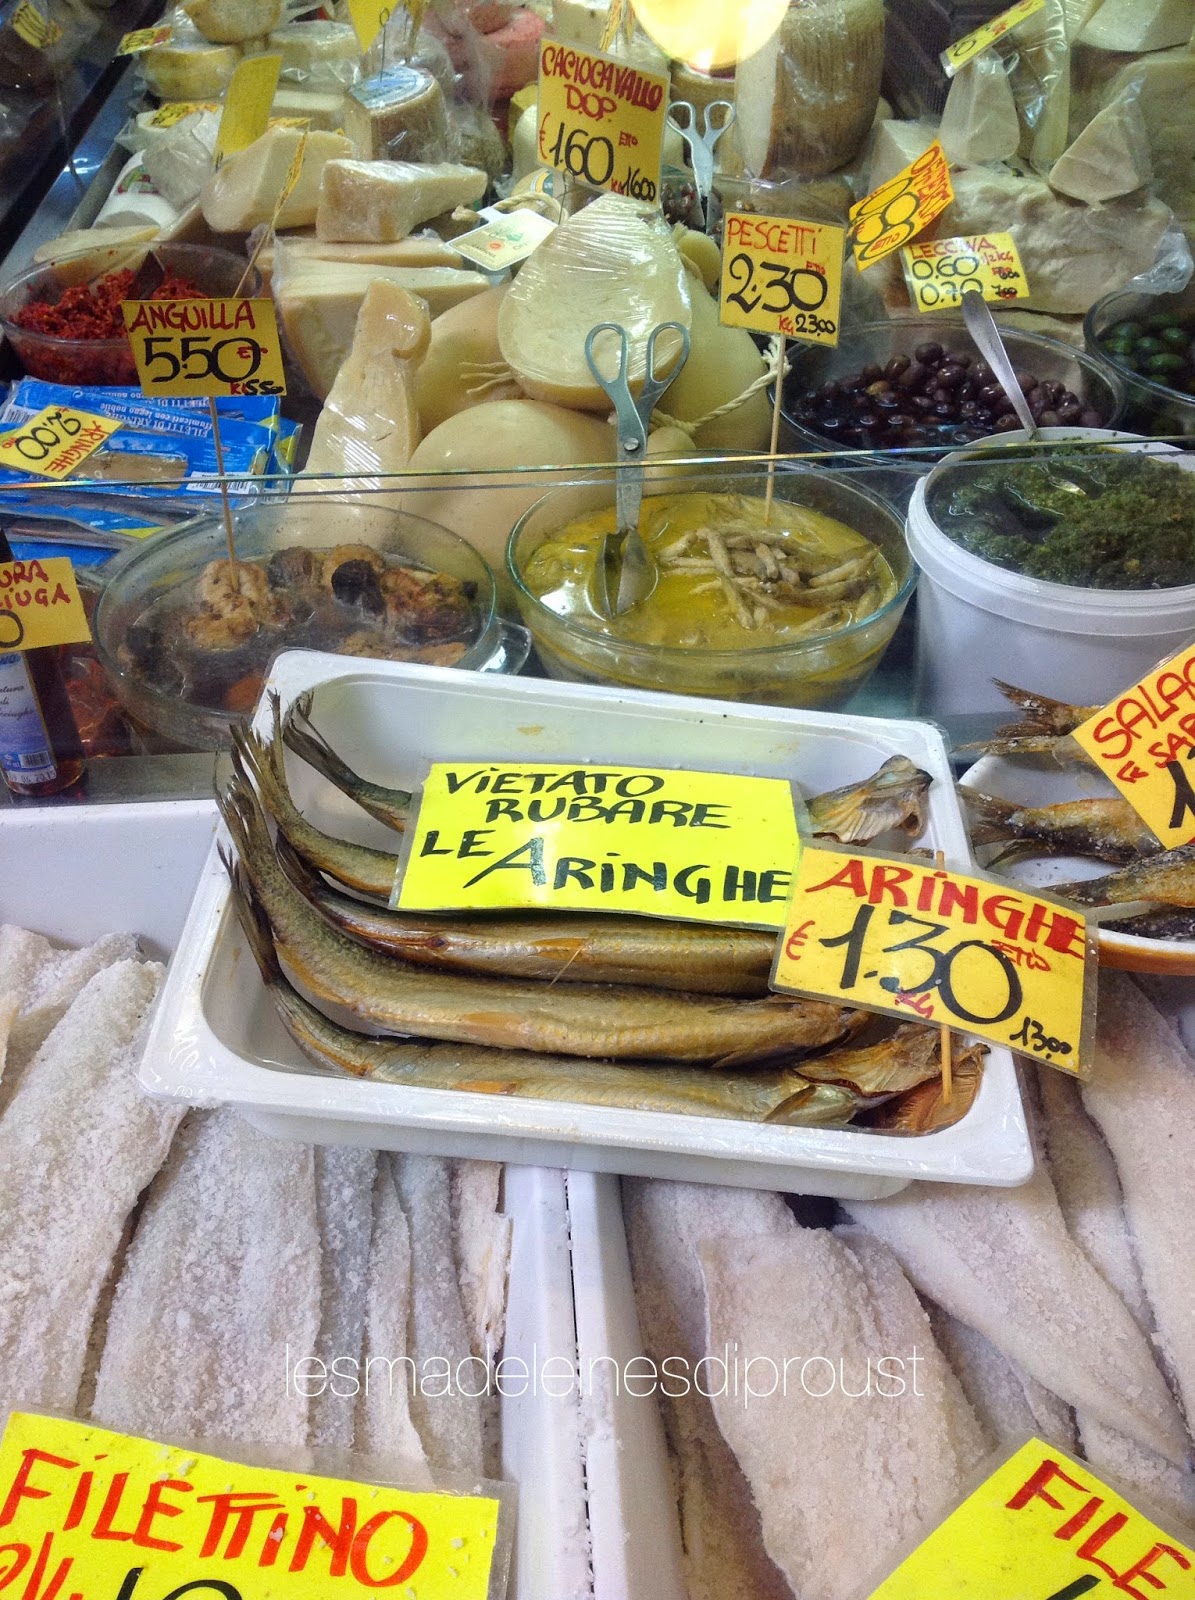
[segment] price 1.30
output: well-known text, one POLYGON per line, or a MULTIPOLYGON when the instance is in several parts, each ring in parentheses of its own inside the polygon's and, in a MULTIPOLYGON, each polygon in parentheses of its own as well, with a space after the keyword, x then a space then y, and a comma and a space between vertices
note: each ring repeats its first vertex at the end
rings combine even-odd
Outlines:
POLYGON ((972 1033, 1072 1073, 1083 1073, 1088 1058, 1090 1022, 1085 996, 1089 968, 1087 931, 1083 915, 1071 907, 1003 885, 900 860, 810 848, 803 852, 771 986, 808 993, 972 1033))
POLYGON ((124 302, 122 308, 142 389, 146 394, 168 396, 223 396, 285 394, 285 378, 272 301, 264 300, 217 300, 213 301, 124 302))

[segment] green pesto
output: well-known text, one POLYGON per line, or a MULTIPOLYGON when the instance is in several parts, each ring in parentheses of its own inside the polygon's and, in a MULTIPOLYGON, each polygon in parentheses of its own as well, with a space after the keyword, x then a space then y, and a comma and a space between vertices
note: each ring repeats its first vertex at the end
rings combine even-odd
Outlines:
POLYGON ((944 476, 931 495, 930 512, 943 531, 965 549, 997 565, 1034 578, 1081 587, 1134 590, 1175 587, 1195 583, 1195 474, 1141 453, 1065 451, 1041 461, 1018 460, 975 469, 968 467, 944 476))

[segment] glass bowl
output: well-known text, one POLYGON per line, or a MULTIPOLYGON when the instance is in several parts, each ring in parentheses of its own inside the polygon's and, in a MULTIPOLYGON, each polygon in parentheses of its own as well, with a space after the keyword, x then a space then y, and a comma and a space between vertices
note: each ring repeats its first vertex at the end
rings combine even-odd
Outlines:
MULTIPOLYGON (((304 594, 293 621, 281 627, 264 626, 233 648, 197 651, 193 639, 182 632, 184 617, 170 615, 178 608, 194 606, 199 578, 209 563, 227 560, 225 525, 220 514, 197 519, 119 555, 111 562, 94 618, 95 649, 119 700, 135 721, 174 744, 188 749, 214 749, 228 744, 234 724, 253 709, 273 657, 283 649, 304 648, 377 657, 386 653, 373 645, 371 614, 311 589, 312 605, 306 600, 309 579, 296 579, 304 594)), ((463 620, 438 645, 423 641, 398 658, 477 669, 516 671, 523 661, 496 614, 494 577, 487 563, 464 539, 419 517, 379 508, 361 518, 359 504, 330 498, 319 506, 321 533, 315 533, 309 513, 290 514, 284 501, 233 511, 237 556, 264 569, 282 550, 330 552, 335 546, 367 546, 383 557, 387 570, 401 567, 448 575, 464 585, 469 600, 463 620)))
MULTIPOLYGON (((0 327, 27 375, 73 387, 106 385, 137 386, 138 378, 128 335, 102 339, 69 339, 24 328, 12 321, 13 314, 33 302, 56 304, 67 290, 77 285, 77 271, 66 264, 35 267, 19 274, 0 289, 0 327)), ((230 251, 203 245, 174 244, 131 246, 131 265, 152 254, 167 273, 182 276, 213 297, 231 297, 245 275, 247 261, 230 251)), ((242 296, 250 299, 261 292, 261 276, 253 269, 245 280, 242 296)))
MULTIPOLYGON (((797 402, 826 383, 848 376, 873 363, 882 367, 895 356, 912 355, 917 346, 931 341, 978 359, 979 353, 960 317, 919 316, 865 323, 843 332, 837 348, 807 347, 800 352, 784 385, 782 401, 783 437, 787 449, 797 451, 884 448, 881 436, 872 444, 848 443, 818 430, 813 422, 797 417, 797 402)), ((1108 365, 1063 342, 1047 336, 1001 327, 1001 333, 1015 369, 1032 373, 1040 380, 1061 381, 1083 404, 1101 413, 1104 428, 1116 427, 1124 407, 1124 384, 1108 365)), ((969 428, 957 424, 942 431, 942 437, 916 446, 912 463, 935 461, 948 452, 991 432, 991 427, 977 424, 969 428)), ((910 474, 918 475, 924 466, 910 465, 910 474)))
MULTIPOLYGON (((528 586, 523 576, 533 552, 574 518, 613 505, 614 491, 609 480, 553 490, 535 503, 514 526, 508 546, 507 564, 524 620, 545 670, 551 678, 800 708, 827 708, 843 704, 875 670, 903 614, 917 577, 899 517, 883 498, 850 479, 850 475, 799 467, 776 472, 775 497, 829 515, 880 547, 896 578, 897 592, 873 614, 836 631, 762 647, 724 650, 627 642, 603 631, 592 619, 576 620, 554 613, 528 586)), ((647 495, 723 492, 763 498, 767 482, 766 471, 731 471, 715 466, 704 472, 675 476, 651 486, 647 495)))
POLYGON ((1150 437, 1195 436, 1195 395, 1167 385, 1139 372, 1102 346, 1101 339, 1117 324, 1169 313, 1192 313, 1191 341, 1195 343, 1195 281, 1177 293, 1155 294, 1121 291, 1106 296, 1093 306, 1084 320, 1084 333, 1088 352, 1097 361, 1105 365, 1124 386, 1127 398, 1123 426, 1150 437))

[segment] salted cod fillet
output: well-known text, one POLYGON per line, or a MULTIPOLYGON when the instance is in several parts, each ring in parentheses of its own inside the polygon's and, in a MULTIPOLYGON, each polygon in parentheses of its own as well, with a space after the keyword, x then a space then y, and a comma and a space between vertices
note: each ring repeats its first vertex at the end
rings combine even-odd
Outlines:
POLYGON ((313 1351, 320 1328, 320 1255, 312 1148, 263 1136, 230 1111, 190 1112, 150 1190, 114 1296, 97 1383, 93 1417, 108 1425, 158 1438, 211 1438, 302 1451, 308 1443, 308 1399, 287 1369, 287 1346, 292 1361, 313 1351))
POLYGON ((1012 1190, 917 1182, 887 1200, 843 1202, 848 1214, 887 1242, 917 1289, 990 1339, 1012 1361, 1069 1404, 1182 1466, 1189 1449, 1182 1418, 1145 1338, 1125 1306, 1069 1236, 1047 1171, 1040 1162, 1030 1182, 1012 1190))
POLYGON ((734 1394, 716 1391, 712 1402, 718 1423, 753 1488, 768 1550, 801 1600, 847 1600, 896 1557, 905 1543, 952 1504, 959 1480, 984 1456, 982 1434, 933 1338, 927 1318, 890 1252, 872 1238, 852 1249, 852 1232, 794 1228, 786 1237, 707 1241, 699 1247, 705 1288, 708 1346, 769 1355, 779 1365, 787 1356, 826 1352, 838 1367, 832 1386, 821 1362, 806 1380, 804 1364, 769 1398, 747 1403, 734 1394), (888 1370, 884 1394, 868 1364, 882 1354, 905 1360, 900 1375, 888 1370), (918 1355, 920 1371, 907 1363, 918 1355))
POLYGON ((182 1112, 144 1097, 135 1081, 141 1031, 163 976, 160 965, 122 961, 93 975, 25 1069, 0 1120, 0 1214, 5 1218, 5 1238, 0 1260, 0 1388, 6 1403, 73 1412, 85 1369, 92 1318, 129 1214, 165 1157, 182 1112))
POLYGON ((1074 1453, 1077 1447, 1077 1432, 1072 1409, 1004 1356, 987 1337, 930 1301, 926 1307, 936 1342, 958 1378, 991 1447, 1022 1442, 1026 1435, 1037 1435, 1074 1453))
MULTIPOLYGON (((377 1158, 375 1152, 348 1146, 328 1146, 314 1149, 317 1216, 320 1236, 321 1286, 320 1327, 314 1353, 327 1370, 337 1358, 359 1362, 364 1336, 369 1285, 369 1257, 377 1158)), ((312 1445, 351 1450, 354 1440, 354 1396, 335 1377, 310 1397, 310 1436, 312 1445)))
MULTIPOLYGON (((689 1374, 707 1353, 698 1244, 703 1239, 786 1236, 797 1225, 780 1195, 757 1191, 624 1178, 622 1188, 636 1304, 646 1353, 659 1363, 669 1356, 687 1361, 689 1374)), ((709 1399, 690 1386, 689 1392, 661 1400, 662 1418, 676 1474, 684 1557, 684 1577, 690 1600, 793 1600, 789 1585, 765 1551, 758 1512, 738 1462, 719 1431, 709 1399)))

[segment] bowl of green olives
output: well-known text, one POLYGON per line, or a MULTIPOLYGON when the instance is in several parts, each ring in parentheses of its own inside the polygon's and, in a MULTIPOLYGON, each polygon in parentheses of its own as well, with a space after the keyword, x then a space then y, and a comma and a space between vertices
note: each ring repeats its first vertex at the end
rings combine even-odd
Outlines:
POLYGON ((1195 436, 1195 283, 1176 293, 1155 294, 1121 291, 1102 298, 1088 313, 1083 327, 1088 352, 1107 363, 1121 379, 1127 391, 1127 405, 1122 427, 1150 437, 1195 436))

